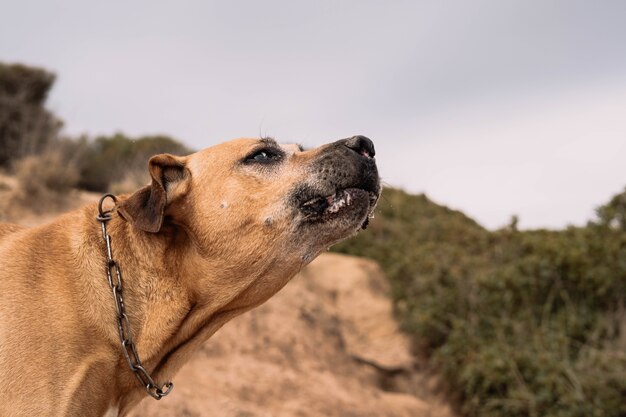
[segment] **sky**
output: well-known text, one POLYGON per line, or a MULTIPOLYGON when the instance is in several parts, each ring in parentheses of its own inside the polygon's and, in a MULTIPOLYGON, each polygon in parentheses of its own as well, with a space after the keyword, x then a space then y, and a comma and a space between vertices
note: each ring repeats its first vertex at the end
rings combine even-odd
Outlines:
POLYGON ((170 1, 0 0, 0 61, 24 63, 48 68, 59 76, 47 104, 65 123, 65 133, 96 135, 122 132, 130 135, 169 134, 197 150, 236 137, 265 135, 311 147, 361 133, 375 141, 380 172, 385 184, 428 195, 434 201, 462 211, 490 229, 503 227, 517 214, 520 228, 555 228, 584 224, 593 217, 595 208, 626 187, 626 2, 620 0, 586 1, 571 0, 377 1, 366 0, 170 1))

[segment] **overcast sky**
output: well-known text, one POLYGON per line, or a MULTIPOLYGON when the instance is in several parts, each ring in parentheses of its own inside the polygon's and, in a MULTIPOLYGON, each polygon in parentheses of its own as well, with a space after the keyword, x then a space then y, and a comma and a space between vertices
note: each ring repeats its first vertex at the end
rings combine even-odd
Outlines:
POLYGON ((270 135, 282 142, 299 142, 309 147, 361 133, 375 140, 380 170, 385 182, 415 192, 424 192, 437 202, 460 209, 490 229, 507 224, 513 214, 519 215, 521 227, 562 227, 568 224, 583 224, 593 216, 594 209, 626 185, 626 1, 542 1, 433 1, 128 1, 0 1, 0 60, 44 66, 59 75, 48 106, 65 121, 67 133, 109 134, 119 131, 132 135, 166 133, 197 149, 235 137, 270 135))

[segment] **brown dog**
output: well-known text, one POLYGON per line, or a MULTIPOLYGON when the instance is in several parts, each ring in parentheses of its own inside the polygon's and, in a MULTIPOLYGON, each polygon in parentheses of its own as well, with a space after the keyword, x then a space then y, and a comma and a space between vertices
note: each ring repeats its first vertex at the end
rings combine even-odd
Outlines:
MULTIPOLYGON (((123 273, 123 299, 137 351, 147 372, 162 387, 206 339, 232 318, 260 304, 277 292, 304 266, 329 246, 355 233, 366 224, 381 191, 371 140, 357 136, 307 151, 294 145, 280 146, 270 139, 238 139, 183 157, 159 154, 148 161, 152 184, 118 201, 107 224, 113 255, 123 273)), ((62 216, 48 225, 30 229, 0 223, 0 376, 0 417, 35 416, 123 416, 147 394, 124 358, 118 334, 118 315, 106 274, 107 250, 97 217, 98 210, 94 204, 62 216)))

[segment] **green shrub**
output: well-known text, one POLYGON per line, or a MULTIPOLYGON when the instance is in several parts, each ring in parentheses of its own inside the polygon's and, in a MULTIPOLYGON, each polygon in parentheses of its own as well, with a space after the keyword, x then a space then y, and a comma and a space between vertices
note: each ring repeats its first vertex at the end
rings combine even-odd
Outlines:
MULTIPOLYGON (((43 69, 19 64, 8 64, 0 63, 0 169, 15 170, 17 160, 21 165, 40 164, 36 161, 48 159, 53 164, 58 158, 68 165, 67 169, 77 169, 79 173, 78 187, 93 191, 105 192, 111 190, 118 192, 131 191, 149 181, 147 162, 150 157, 159 153, 186 154, 191 151, 179 142, 167 136, 159 135, 141 137, 137 139, 127 137, 119 133, 112 136, 102 136, 90 141, 86 137, 75 139, 61 138, 59 132, 62 125, 61 121, 45 109, 45 102, 55 80, 55 75, 43 69), (42 158, 27 159, 34 155, 42 155, 42 158), (51 156, 44 155, 51 152, 51 156)), ((28 184, 29 179, 21 178, 27 187, 35 184, 28 184)), ((50 173, 43 173, 49 179, 50 173)))
POLYGON ((490 233, 462 214, 434 204, 424 196, 412 196, 398 190, 385 190, 370 231, 337 246, 338 251, 372 258, 381 263, 391 282, 397 314, 405 330, 413 335, 417 346, 437 364, 465 415, 486 417, 549 416, 626 416, 626 309, 626 230, 623 226, 626 196, 622 194, 598 210, 598 220, 584 227, 555 231, 540 230, 520 232, 513 226, 490 233))
POLYGON ((182 155, 189 153, 189 149, 179 142, 166 136, 149 136, 133 139, 118 133, 110 137, 98 137, 92 142, 86 142, 86 149, 83 157, 79 163, 80 177, 79 186, 87 190, 103 192, 111 190, 117 192, 124 192, 131 191, 149 181, 148 166, 148 161, 151 156, 160 153, 168 153, 182 155))
POLYGON ((54 83, 55 78, 54 74, 42 69, 17 64, 11 65, 0 63, 0 167, 11 168, 13 162, 29 155, 37 154, 46 149, 50 142, 56 139, 62 123, 44 107, 47 96, 54 83))

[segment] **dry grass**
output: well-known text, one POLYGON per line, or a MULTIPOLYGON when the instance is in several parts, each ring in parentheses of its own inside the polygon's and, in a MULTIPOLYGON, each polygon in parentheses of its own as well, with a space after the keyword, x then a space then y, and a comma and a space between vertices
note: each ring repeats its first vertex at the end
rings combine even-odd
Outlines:
POLYGON ((139 189, 150 182, 150 178, 147 169, 144 169, 142 165, 141 168, 137 168, 129 170, 122 180, 111 183, 109 187, 110 192, 116 195, 131 193, 139 189))
POLYGON ((68 196, 78 181, 79 175, 76 165, 66 163, 60 152, 53 152, 34 156, 29 156, 17 162, 15 166, 16 177, 19 185, 14 191, 13 198, 14 202, 24 207, 30 207, 35 213, 41 213, 51 210, 63 210, 67 205, 68 196))
POLYGON ((74 187, 78 180, 79 175, 75 165, 65 162, 60 152, 51 152, 44 154, 23 158, 15 163, 15 177, 1 176, 0 181, 3 185, 0 189, 2 196, 0 200, 0 220, 11 221, 19 221, 25 217, 47 213, 57 213, 74 207, 76 198, 74 187))

